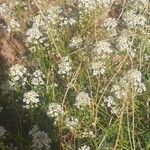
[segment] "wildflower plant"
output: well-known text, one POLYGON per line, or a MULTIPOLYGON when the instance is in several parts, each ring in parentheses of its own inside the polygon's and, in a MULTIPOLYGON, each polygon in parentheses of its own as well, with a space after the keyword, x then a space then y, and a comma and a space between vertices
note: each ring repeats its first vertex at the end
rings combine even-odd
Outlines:
POLYGON ((0 56, 2 64, 5 67, 1 69, 0 79, 0 149, 37 150, 105 150, 123 150, 150 149, 150 137, 149 133, 150 129, 150 68, 149 64, 150 56, 149 23, 149 0, 130 0, 126 1, 118 0, 82 0, 50 1, 32 0, 28 1, 16 0, 4 0, 0 5, 0 27, 2 34, 0 32, 0 38, 5 31, 11 41, 0 39, 0 56), (8 60, 7 55, 14 55, 17 59, 22 47, 13 45, 11 39, 15 37, 22 44, 25 50, 24 57, 7 65, 8 60), (11 54, 6 54, 2 50, 9 49, 11 54), (15 47, 15 54, 11 50, 15 47))

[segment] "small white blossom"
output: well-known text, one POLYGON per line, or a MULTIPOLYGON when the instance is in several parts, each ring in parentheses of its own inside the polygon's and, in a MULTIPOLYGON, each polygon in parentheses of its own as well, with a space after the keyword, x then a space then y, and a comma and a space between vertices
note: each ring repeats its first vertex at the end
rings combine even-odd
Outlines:
POLYGON ((82 38, 78 37, 80 36, 76 36, 72 38, 69 45, 71 48, 80 48, 81 45, 83 41, 82 38))
POLYGON ((111 6, 112 3, 113 5, 114 0, 97 0, 102 6, 106 8, 111 6))
POLYGON ((93 10, 97 8, 97 6, 109 7, 112 3, 114 0, 78 0, 79 6, 80 9, 81 7, 84 11, 86 13, 93 10))
POLYGON ((67 25, 73 25, 77 22, 75 18, 71 17, 70 18, 66 18, 60 19, 63 21, 59 24, 62 26, 67 25))
POLYGON ((81 146, 83 147, 78 148, 78 150, 90 150, 90 147, 86 145, 81 146))
POLYGON ((2 126, 0 126, 0 138, 4 137, 5 133, 6 133, 6 129, 2 126))
POLYGON ((48 112, 47 110, 47 115, 51 116, 52 117, 58 117, 62 115, 63 115, 64 112, 62 106, 60 104, 56 103, 51 103, 50 105, 49 103, 48 112))
POLYGON ((93 61, 91 65, 91 69, 93 74, 93 76, 100 75, 101 74, 102 76, 105 72, 107 68, 104 61, 93 61))
POLYGON ((78 94, 76 98, 75 105, 75 106, 80 109, 80 107, 82 111, 83 109, 83 107, 88 106, 90 106, 91 102, 91 98, 89 97, 88 93, 87 93, 83 91, 79 93, 78 94))
POLYGON ((141 72, 136 69, 133 69, 129 70, 126 74, 120 81, 120 83, 123 85, 121 86, 128 87, 129 85, 133 85, 133 87, 137 93, 143 93, 141 92, 146 91, 146 87, 142 82, 142 76, 141 72))
POLYGON ((51 146, 50 147, 51 141, 52 140, 48 137, 47 133, 43 132, 45 131, 40 131, 37 126, 34 126, 32 130, 29 131, 29 135, 32 135, 32 139, 33 137, 32 142, 32 146, 33 150, 43 150, 41 149, 49 150, 51 146))
POLYGON ((27 42, 31 42, 30 43, 34 42, 36 45, 37 42, 36 41, 40 39, 43 35, 37 26, 33 26, 32 28, 28 29, 26 33, 27 37, 27 42))
POLYGON ((111 46, 110 43, 109 43, 106 41, 100 41, 96 43, 94 50, 94 52, 102 57, 103 58, 105 58, 109 55, 107 54, 111 54, 113 51, 110 46, 111 46))
POLYGON ((9 69, 9 75, 11 79, 11 81, 9 81, 8 85, 10 85, 10 87, 14 86, 16 84, 20 85, 18 84, 20 84, 24 86, 27 80, 26 75, 27 77, 27 68, 22 65, 17 64, 13 66, 9 69))
POLYGON ((115 18, 107 18, 104 22, 103 26, 106 27, 107 31, 110 31, 111 29, 116 27, 117 26, 117 22, 115 18))
POLYGON ((61 9, 60 6, 50 6, 50 7, 46 12, 46 13, 45 17, 48 22, 48 23, 57 24, 60 18, 59 15, 61 13, 61 9))
POLYGON ((59 71, 58 69, 58 74, 65 75, 69 76, 71 72, 72 69, 71 62, 70 58, 67 56, 65 57, 63 57, 63 59, 61 63, 59 64, 58 65, 59 71))
POLYGON ((0 6, 0 15, 4 15, 8 12, 9 8, 8 7, 6 4, 7 3, 2 3, 0 6))
POLYGON ((31 84, 35 86, 42 85, 44 85, 44 81, 43 78, 45 77, 43 73, 39 70, 35 70, 32 75, 31 84))
POLYGON ((104 22, 103 26, 105 27, 108 32, 109 32, 110 36, 116 36, 117 34, 116 28, 117 26, 117 22, 115 18, 107 18, 104 22))
POLYGON ((23 77, 23 75, 27 72, 27 68, 21 65, 17 64, 13 66, 9 69, 9 73, 12 78, 14 81, 18 81, 19 79, 19 78, 23 77))
POLYGON ((29 92, 24 93, 23 98, 23 102, 26 103, 26 106, 24 107, 28 108, 33 107, 37 107, 37 105, 39 101, 39 95, 34 91, 32 90, 29 92))
POLYGON ((18 31, 20 27, 20 24, 14 19, 10 19, 7 29, 8 32, 11 32, 13 30, 17 30, 18 31))
POLYGON ((145 25, 147 20, 146 19, 144 16, 140 14, 135 14, 137 13, 133 10, 129 10, 131 11, 128 11, 125 13, 123 18, 127 26, 128 26, 132 28, 136 27, 137 26, 144 26, 145 25))
POLYGON ((117 114, 118 113, 118 109, 116 108, 116 104, 113 97, 111 96, 106 97, 104 99, 105 104, 106 103, 108 108, 110 108, 110 112, 113 114, 117 114))
POLYGON ((71 116, 71 117, 66 119, 65 124, 66 122, 66 127, 72 130, 77 126, 79 121, 78 118, 71 116))
POLYGON ((145 91, 146 91, 146 87, 144 83, 142 83, 142 76, 141 72, 136 69, 133 69, 129 70, 121 79, 120 77, 120 81, 112 86, 111 91, 116 97, 116 98, 120 99, 124 97, 127 93, 129 89, 129 88, 133 88, 136 93, 141 93, 145 91))
POLYGON ((117 41, 118 43, 118 47, 119 51, 124 52, 128 52, 128 54, 132 57, 136 56, 136 49, 133 49, 132 46, 132 42, 126 33, 122 33, 124 34, 120 35, 117 41))
POLYGON ((119 99, 125 96, 126 92, 124 88, 125 87, 123 87, 119 84, 114 84, 111 89, 111 93, 112 91, 118 99, 119 99))
POLYGON ((3 82, 0 87, 0 88, 2 91, 2 95, 6 95, 7 94, 11 91, 15 90, 14 86, 14 82, 13 82, 9 80, 4 82, 3 82))
POLYGON ((93 132, 93 131, 90 130, 89 132, 86 128, 84 131, 84 132, 81 133, 81 137, 84 138, 88 138, 86 137, 91 138, 95 138, 96 137, 93 132))

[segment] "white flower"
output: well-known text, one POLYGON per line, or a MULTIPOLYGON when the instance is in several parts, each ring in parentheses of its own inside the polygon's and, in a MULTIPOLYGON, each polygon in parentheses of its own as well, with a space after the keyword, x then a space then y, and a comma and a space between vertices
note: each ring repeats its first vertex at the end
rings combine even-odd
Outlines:
POLYGON ((66 119, 65 124, 66 122, 66 127, 72 130, 77 126, 79 121, 78 118, 71 116, 71 117, 66 119))
POLYGON ((58 22, 60 18, 59 15, 61 13, 61 9, 60 6, 50 6, 48 10, 46 12, 46 16, 44 17, 48 20, 48 24, 49 22, 53 24, 59 23, 58 22))
POLYGON ((132 28, 133 28, 137 26, 144 26, 146 23, 146 18, 144 16, 140 14, 135 14, 137 13, 133 10, 129 10, 131 11, 127 11, 124 15, 123 18, 127 26, 131 27, 132 28))
POLYGON ((47 110, 47 115, 51 116, 52 117, 58 117, 62 115, 63 115, 64 112, 62 106, 60 104, 56 103, 51 103, 50 105, 49 103, 48 112, 47 110))
POLYGON ((85 9, 84 10, 86 13, 95 9, 96 9, 97 6, 109 7, 112 3, 114 0, 78 0, 79 6, 79 8, 85 9))
POLYGON ((119 99, 125 96, 126 92, 124 88, 124 87, 121 86, 120 83, 118 84, 114 84, 111 89, 111 93, 112 91, 118 99, 119 99))
POLYGON ((125 52, 129 52, 127 53, 132 57, 136 56, 136 49, 132 49, 131 45, 132 47, 132 42, 126 33, 122 33, 124 34, 120 35, 117 41, 118 41, 118 47, 119 51, 125 52))
POLYGON ((45 21, 42 20, 44 20, 42 15, 40 14, 36 16, 33 18, 33 25, 31 26, 35 27, 39 27, 44 26, 46 25, 45 21))
POLYGON ((43 35, 40 31, 38 27, 37 26, 33 26, 33 27, 27 30, 26 34, 28 37, 27 38, 27 42, 30 42, 31 43, 35 41, 35 45, 36 44, 36 40, 39 40, 43 35))
POLYGON ((13 66, 9 69, 9 76, 11 77, 11 81, 9 81, 8 85, 10 85, 10 88, 16 84, 20 85, 19 84, 19 83, 23 85, 25 85, 26 81, 27 81, 26 77, 27 73, 27 68, 21 65, 17 64, 13 66))
POLYGON ((104 61, 93 61, 91 65, 92 73, 93 71, 93 76, 100 75, 101 74, 102 76, 105 72, 107 68, 104 61))
POLYGON ((119 83, 113 85, 111 89, 111 91, 116 97, 116 98, 120 99, 124 97, 127 93, 129 89, 129 88, 133 88, 133 90, 137 93, 141 93, 145 91, 146 91, 146 87, 144 83, 142 83, 142 76, 141 72, 136 69, 132 69, 130 70, 121 78, 120 79, 119 83))
POLYGON ((2 95, 8 94, 9 92, 15 90, 14 85, 13 87, 14 83, 13 82, 8 80, 8 81, 3 82, 0 87, 0 88, 2 91, 2 95))
POLYGON ((0 126, 0 138, 4 137, 5 133, 6 133, 6 129, 2 126, 0 126))
POLYGON ((80 48, 81 45, 83 40, 82 39, 81 37, 77 36, 76 36, 72 38, 69 45, 71 48, 80 48))
POLYGON ((79 0, 78 2, 79 4, 79 8, 84 8, 86 10, 91 10, 96 8, 96 1, 94 0, 79 0))
POLYGON ((7 3, 2 3, 0 6, 0 15, 4 15, 8 12, 9 8, 8 7, 6 4, 7 3))
POLYGON ((35 150, 40 150, 44 149, 49 150, 50 148, 51 139, 48 137, 47 133, 46 133, 43 131, 39 131, 38 127, 36 126, 34 126, 32 130, 29 131, 29 135, 32 135, 32 139, 33 137, 32 142, 32 148, 35 150))
POLYGON ((78 148, 78 150, 90 150, 90 147, 86 145, 81 146, 83 147, 78 148))
POLYGON ((114 105, 115 105, 114 98, 112 96, 108 96, 107 99, 105 96, 104 101, 106 104, 107 102, 107 106, 110 107, 114 105))
POLYGON ((24 103, 25 101, 26 105, 25 107, 28 108, 33 107, 37 107, 37 105, 39 101, 39 95, 34 91, 32 90, 29 92, 24 93, 23 100, 24 103))
POLYGON ((102 6, 106 8, 111 6, 112 3, 113 5, 114 0, 97 0, 102 6))
POLYGON ((121 84, 123 84, 121 85, 125 87, 125 89, 129 87, 130 85, 132 86, 133 84, 133 87, 137 93, 143 93, 141 92, 146 91, 146 87, 142 82, 142 76, 141 72, 136 69, 132 69, 128 71, 125 75, 120 81, 121 84))
POLYGON ((95 53, 99 55, 103 58, 105 58, 109 55, 107 54, 110 54, 114 51, 109 47, 111 46, 110 43, 109 43, 106 41, 100 41, 96 43, 94 50, 95 53))
POLYGON ((59 71, 58 69, 58 74, 64 75, 68 75, 66 76, 70 75, 72 69, 71 62, 71 61, 68 56, 64 57, 63 58, 63 59, 61 63, 59 64, 58 65, 59 71))
POLYGON ((129 49, 131 45, 131 41, 130 43, 129 39, 126 34, 121 34, 123 35, 119 36, 118 41, 118 46, 120 51, 122 51, 129 50, 129 49))
POLYGON ((107 31, 109 31, 117 26, 117 22, 115 18, 107 18, 104 22, 103 26, 106 27, 107 31))
POLYGON ((116 28, 117 26, 117 22, 115 18, 107 18, 104 22, 103 26, 104 26, 109 33, 110 36, 113 37, 111 36, 116 36, 117 34, 116 28))
POLYGON ((89 131, 86 129, 85 128, 84 132, 81 133, 81 137, 84 138, 88 138, 86 137, 91 138, 95 138, 96 137, 93 132, 94 131, 89 131))
POLYGON ((65 18, 61 19, 63 20, 60 24, 61 26, 66 25, 73 25, 77 22, 75 18, 71 17, 69 18, 65 18))
POLYGON ((140 0, 143 4, 148 6, 148 4, 149 0, 140 0))
POLYGON ((13 30, 19 30, 20 26, 20 24, 14 19, 10 19, 7 29, 8 32, 11 32, 13 30))
POLYGON ((45 77, 43 73, 39 70, 35 70, 32 76, 31 83, 32 85, 36 86, 40 85, 44 85, 44 81, 43 78, 45 77))
POLYGON ((75 105, 77 108, 81 108, 82 111, 83 109, 83 107, 88 106, 90 106, 91 102, 91 98, 89 97, 88 93, 87 93, 83 91, 79 93, 78 94, 76 98, 75 105))
POLYGON ((104 102, 106 103, 108 108, 110 108, 110 112, 113 114, 117 114, 119 112, 116 106, 116 104, 114 100, 114 97, 110 96, 104 98, 104 102))
POLYGON ((27 72, 27 68, 21 65, 17 64, 13 66, 9 69, 9 75, 14 79, 12 80, 18 81, 19 79, 19 78, 23 77, 23 75, 27 72))

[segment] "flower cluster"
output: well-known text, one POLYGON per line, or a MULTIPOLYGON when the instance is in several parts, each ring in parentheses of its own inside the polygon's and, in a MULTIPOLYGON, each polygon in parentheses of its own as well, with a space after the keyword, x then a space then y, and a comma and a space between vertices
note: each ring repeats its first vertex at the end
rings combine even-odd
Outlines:
POLYGON ((14 30, 17 31, 19 31, 20 27, 20 25, 16 19, 12 18, 11 20, 10 18, 9 25, 7 28, 7 30, 9 33, 14 30))
POLYGON ((0 138, 4 137, 5 133, 6 133, 6 129, 2 126, 0 126, 0 138))
POLYGON ((65 124, 66 122, 66 127, 72 130, 77 126, 79 121, 78 118, 71 116, 71 117, 66 119, 65 124))
POLYGON ((8 11, 8 5, 7 7, 6 3, 2 3, 0 6, 0 15, 5 15, 8 11))
POLYGON ((129 10, 131 11, 128 11, 124 14, 123 18, 125 22, 128 27, 133 28, 137 26, 144 26, 146 23, 146 19, 143 15, 139 14, 135 14, 137 13, 133 10, 129 10))
POLYGON ((95 138, 96 137, 91 129, 89 132, 87 129, 83 129, 85 130, 81 133, 81 137, 84 138, 95 138))
POLYGON ((45 19, 46 19, 48 23, 50 23, 54 25, 58 23, 60 19, 59 15, 62 11, 60 7, 61 6, 56 6, 58 5, 54 6, 50 6, 50 9, 49 7, 45 13, 46 15, 45 14, 45 19))
POLYGON ((39 28, 41 27, 39 26, 44 26, 45 24, 45 22, 41 19, 44 19, 40 16, 42 15, 37 15, 39 16, 35 16, 33 19, 33 23, 32 28, 29 28, 26 33, 27 37, 27 42, 32 43, 33 41, 36 45, 37 43, 37 41, 40 40, 42 43, 43 41, 39 39, 42 38, 43 37, 43 33, 41 32, 39 28))
POLYGON ((90 150, 90 147, 86 145, 84 145, 77 150, 90 150))
MULTIPOLYGON (((149 84, 148 74, 150 54, 149 52, 148 25, 148 0, 67 0, 63 1, 37 0, 32 1, 12 0, 6 0, 6 3, 0 2, 0 27, 2 30, 0 37, 4 35, 0 41, 2 50, 14 48, 21 49, 23 45, 28 52, 23 54, 23 58, 20 64, 15 63, 9 68, 3 67, 2 69, 8 71, 8 74, 0 74, 1 79, 0 84, 0 92, 2 99, 0 102, 0 115, 5 118, 8 116, 9 121, 16 124, 20 123, 20 117, 23 121, 24 125, 19 128, 19 133, 15 130, 13 132, 11 124, 2 121, 3 125, 0 126, 0 145, 4 145, 4 149, 13 149, 8 142, 13 141, 12 145, 16 145, 24 149, 28 148, 34 150, 67 149, 90 150, 115 148, 115 144, 120 148, 121 146, 133 149, 148 148, 148 141, 144 141, 146 133, 141 130, 148 127, 148 122, 141 123, 148 118, 149 98, 148 92, 149 84), (137 136, 142 132, 140 139, 134 138, 129 141, 129 134, 126 125, 132 125, 131 131, 135 128, 135 132, 131 132, 131 137, 137 136), (119 122, 121 116, 121 125, 124 130, 122 138, 117 138, 119 122), (22 137, 21 145, 19 145, 20 139, 12 140, 12 136, 17 137, 20 132, 22 137), (30 125, 30 122, 32 127, 28 134, 26 131, 30 125), (23 112, 19 109, 23 106, 23 112), (3 112, 1 106, 5 107, 3 112), (11 132, 7 132, 4 127, 11 132), (10 118, 12 114, 14 119, 10 118), (2 138, 7 135, 6 139, 2 138), (16 110, 11 114, 12 110, 16 110)), ((19 52, 12 55, 21 57, 19 52)), ((4 63, 8 60, 4 59, 4 63)))
POLYGON ((50 103, 47 111, 47 115, 51 117, 58 117, 64 114, 64 111, 61 105, 57 103, 51 103, 51 105, 50 103))
POLYGON ((105 61, 105 59, 109 58, 111 53, 114 51, 111 48, 110 42, 109 44, 107 41, 100 41, 95 44, 95 45, 93 56, 93 60, 92 60, 90 69, 92 70, 93 76, 99 75, 102 74, 102 76, 105 72, 107 68, 105 61))
POLYGON ((115 36, 117 34, 116 30, 117 24, 117 22, 115 18, 107 18, 104 22, 104 24, 103 25, 110 34, 111 36, 115 36))
POLYGON ((71 61, 69 57, 67 55, 65 58, 64 56, 62 60, 58 65, 58 69, 59 67, 58 74, 65 76, 64 75, 70 76, 68 75, 70 75, 72 70, 71 61))
POLYGON ((105 62, 98 60, 96 60, 92 62, 91 67, 93 76, 100 75, 101 74, 102 76, 105 72, 107 68, 105 64, 105 62))
POLYGON ((39 70, 35 70, 32 75, 31 82, 32 85, 36 86, 40 85, 44 85, 45 82, 44 82, 43 78, 45 77, 43 73, 41 73, 43 72, 39 70))
POLYGON ((6 91, 13 90, 13 86, 17 85, 18 86, 25 86, 25 85, 30 83, 31 85, 36 86, 41 86, 45 84, 44 80, 45 76, 42 71, 38 69, 33 72, 29 71, 29 69, 28 69, 22 65, 17 64, 10 67, 9 71, 9 75, 11 80, 6 82, 4 86, 2 87, 1 85, 1 88, 5 89, 6 93, 8 92, 6 91))
POLYGON ((105 8, 110 6, 112 4, 113 0, 79 0, 78 2, 79 6, 77 6, 81 9, 84 9, 80 12, 82 12, 86 13, 93 10, 97 8, 97 6, 105 7, 105 8))
POLYGON ((106 97, 104 99, 104 103, 106 103, 108 108, 109 108, 111 113, 114 114, 116 114, 120 111, 116 108, 116 104, 113 97, 111 96, 106 97))
POLYGON ((100 41, 96 43, 94 50, 95 53, 101 56, 101 58, 106 58, 107 56, 107 54, 111 54, 113 51, 111 48, 110 42, 109 44, 107 41, 100 41))
POLYGON ((76 36, 72 38, 69 45, 71 48, 80 48, 82 44, 83 40, 81 37, 77 36, 76 36))
POLYGON ((88 94, 89 93, 87 93, 83 91, 79 93, 78 94, 76 98, 75 105, 78 109, 84 110, 82 109, 86 106, 90 106, 91 104, 91 99, 88 94))
POLYGON ((25 85, 27 79, 26 76, 27 72, 27 68, 22 65, 16 64, 17 65, 13 65, 9 70, 9 76, 11 77, 12 85, 17 84, 21 83, 20 82, 21 80, 22 85, 25 85))
POLYGON ((109 108, 111 113, 113 114, 117 114, 119 113, 121 109, 119 107, 119 102, 118 100, 123 98, 127 96, 130 91, 134 91, 134 93, 141 93, 145 91, 146 91, 146 87, 144 83, 142 83, 142 76, 141 72, 136 69, 132 69, 130 70, 121 78, 120 79, 118 83, 112 85, 111 92, 112 96, 105 97, 104 100, 104 104, 105 102, 108 108, 109 108), (131 89, 133 90, 130 90, 131 89))
POLYGON ((125 75, 120 81, 120 82, 125 89, 127 89, 129 87, 133 88, 136 93, 143 93, 141 92, 146 91, 146 87, 144 83, 142 83, 142 76, 141 72, 136 69, 132 69, 128 71, 125 75))
POLYGON ((48 137, 47 133, 43 132, 45 131, 40 131, 37 126, 34 126, 32 130, 29 131, 29 135, 32 135, 32 139, 33 137, 32 142, 32 146, 33 150, 43 150, 41 149, 49 150, 51 146, 50 147, 51 141, 52 140, 48 137))
POLYGON ((142 83, 142 76, 141 72, 136 69, 132 69, 130 70, 125 74, 123 78, 121 78, 117 86, 117 84, 116 84, 112 86, 112 90, 110 91, 114 92, 114 93, 118 99, 119 99, 127 93, 127 89, 132 88, 133 88, 133 90, 137 93, 143 93, 141 92, 146 91, 146 87, 144 83, 142 83))
POLYGON ((37 107, 39 102, 39 95, 34 91, 32 90, 29 92, 24 93, 23 100, 23 101, 26 105, 25 104, 25 108, 31 108, 29 107, 33 108, 31 107, 37 107))

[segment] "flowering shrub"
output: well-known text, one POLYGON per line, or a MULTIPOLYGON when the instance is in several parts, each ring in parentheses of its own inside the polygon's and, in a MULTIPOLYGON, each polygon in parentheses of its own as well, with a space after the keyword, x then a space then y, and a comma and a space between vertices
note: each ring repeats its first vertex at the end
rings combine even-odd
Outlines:
MULTIPOLYGON (((9 66, 3 65, 5 69, 1 71, 0 90, 0 149, 25 150, 119 150, 146 150, 150 149, 150 137, 149 133, 150 129, 150 51, 149 28, 149 14, 148 10, 149 4, 149 0, 71 0, 62 1, 36 0, 25 1, 21 0, 5 0, 0 5, 0 32, 5 32, 11 37, 15 36, 22 42, 26 50, 25 54, 21 61, 14 62, 9 66)), ((11 55, 17 56, 21 49, 15 49, 16 53, 11 55)), ((2 53, 0 48, 0 56, 6 56, 5 52, 2 53)), ((10 40, 10 44, 13 45, 10 40)))

